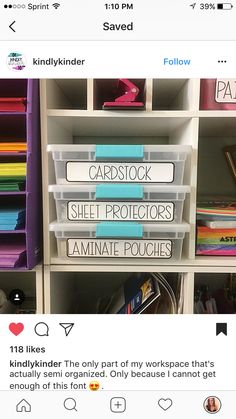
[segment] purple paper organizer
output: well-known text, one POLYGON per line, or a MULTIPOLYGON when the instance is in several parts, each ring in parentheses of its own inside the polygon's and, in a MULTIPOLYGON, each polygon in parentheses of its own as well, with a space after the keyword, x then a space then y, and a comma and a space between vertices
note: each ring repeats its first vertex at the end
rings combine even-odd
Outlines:
MULTIPOLYGON (((27 97, 27 104, 25 112, 0 112, 0 138, 6 138, 25 139, 27 143, 27 152, 21 155, 25 160, 27 164, 27 169, 25 187, 23 191, 15 192, 0 192, 0 200, 2 203, 5 197, 14 196, 17 203, 25 195, 26 212, 25 230, 15 230, 6 232, 0 231, 0 269, 32 269, 39 262, 41 255, 41 220, 42 216, 41 205, 41 188, 40 163, 41 159, 40 146, 39 98, 39 85, 38 80, 26 79, 8 80, 0 79, 0 97, 27 97)), ((12 162, 16 161, 17 157, 14 153, 5 155, 0 152, 1 162, 5 157, 9 162, 9 157, 12 156, 12 162)))

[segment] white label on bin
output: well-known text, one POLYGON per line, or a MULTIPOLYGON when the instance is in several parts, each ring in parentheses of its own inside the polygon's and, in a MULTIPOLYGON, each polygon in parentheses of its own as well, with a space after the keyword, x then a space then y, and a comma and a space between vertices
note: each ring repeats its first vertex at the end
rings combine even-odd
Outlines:
POLYGON ((170 202, 112 202, 70 201, 67 208, 67 217, 69 221, 83 221, 87 220, 102 221, 120 221, 124 220, 133 221, 137 220, 146 221, 171 222, 174 218, 174 203, 170 202))
POLYGON ((216 79, 216 84, 215 99, 217 103, 236 103, 236 79, 216 79))
POLYGON ((79 258, 83 257, 94 258, 92 257, 107 258, 115 257, 122 258, 143 258, 166 259, 170 259, 172 256, 172 240, 135 240, 95 239, 86 239, 74 238, 67 240, 67 256, 71 258, 79 258))
POLYGON ((66 178, 68 182, 116 182, 120 183, 124 182, 159 183, 172 183, 174 179, 174 163, 169 162, 149 163, 144 162, 140 163, 120 162, 121 163, 99 162, 83 162, 74 161, 66 163, 66 178))

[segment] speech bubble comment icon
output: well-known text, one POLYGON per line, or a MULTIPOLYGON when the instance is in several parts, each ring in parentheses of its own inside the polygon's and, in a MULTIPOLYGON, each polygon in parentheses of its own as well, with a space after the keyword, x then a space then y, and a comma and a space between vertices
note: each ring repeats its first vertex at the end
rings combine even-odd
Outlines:
POLYGON ((65 409, 70 411, 73 410, 77 411, 76 407, 76 403, 75 399, 72 398, 68 398, 64 400, 64 407, 65 409))
POLYGON ((49 336, 49 328, 47 324, 43 322, 40 322, 36 324, 34 330, 37 335, 41 337, 48 336, 49 336))

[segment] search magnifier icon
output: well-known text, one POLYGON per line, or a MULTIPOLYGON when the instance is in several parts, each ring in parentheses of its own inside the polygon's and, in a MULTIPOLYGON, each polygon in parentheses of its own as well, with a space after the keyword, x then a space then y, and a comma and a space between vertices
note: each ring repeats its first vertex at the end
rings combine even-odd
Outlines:
POLYGON ((76 407, 76 403, 75 399, 71 398, 68 398, 64 400, 64 407, 65 409, 70 411, 74 410, 77 411, 76 407))

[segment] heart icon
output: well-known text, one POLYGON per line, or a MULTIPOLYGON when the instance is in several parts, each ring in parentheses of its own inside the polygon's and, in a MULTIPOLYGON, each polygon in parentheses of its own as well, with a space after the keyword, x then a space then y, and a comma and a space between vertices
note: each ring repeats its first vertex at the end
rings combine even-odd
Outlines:
POLYGON ((11 323, 9 326, 9 330, 16 336, 18 336, 24 329, 24 325, 21 323, 11 323))
POLYGON ((169 409, 172 405, 173 403, 171 399, 167 398, 167 399, 162 398, 158 400, 158 403, 159 407, 165 411, 169 409))

